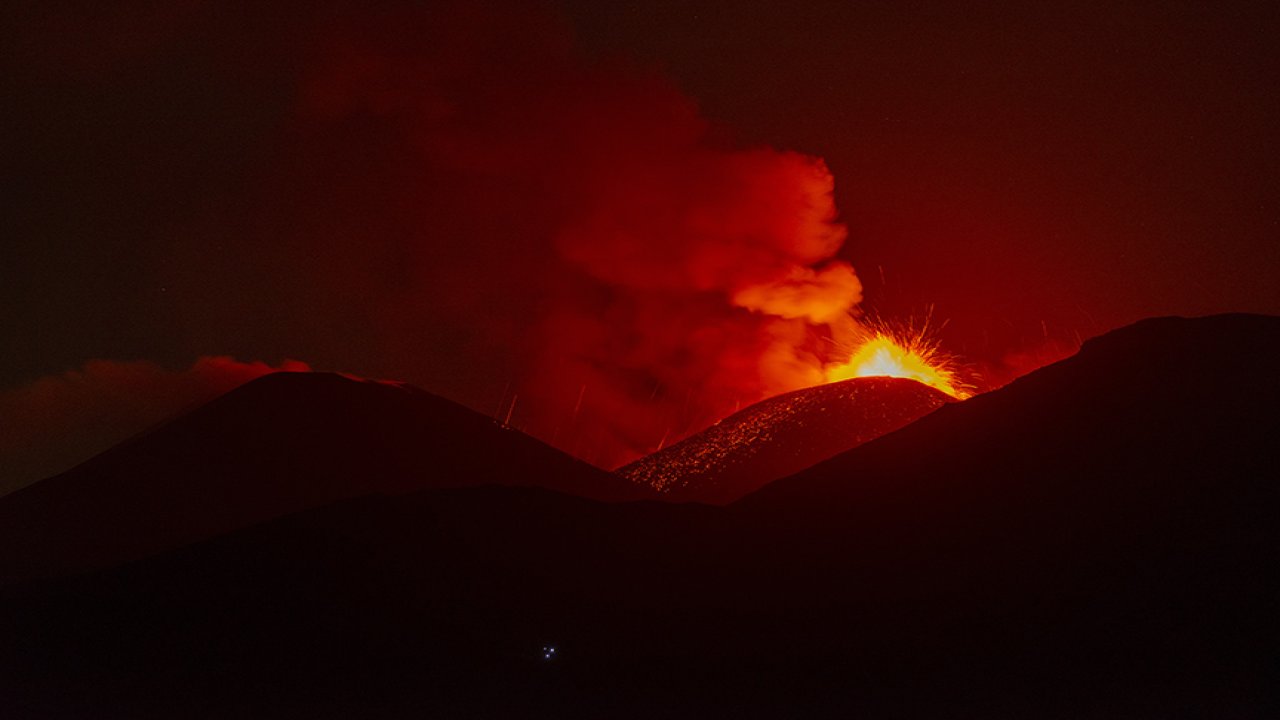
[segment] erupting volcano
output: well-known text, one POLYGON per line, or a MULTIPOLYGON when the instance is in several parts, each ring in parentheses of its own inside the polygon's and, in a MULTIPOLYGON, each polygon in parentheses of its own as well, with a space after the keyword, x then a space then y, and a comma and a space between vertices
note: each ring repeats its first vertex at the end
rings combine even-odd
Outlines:
POLYGON ((635 719, 1280 718, 1280 592, 1280 252, 1273 195, 1280 185, 1278 13, 1267 3, 1120 3, 592 2, 585 0, 54 3, 18 2, 0 26, 5 96, 0 267, 0 358, 0 720, 539 718, 635 719))
POLYGON ((927 338, 925 331, 898 333, 888 330, 873 330, 869 339, 856 346, 848 361, 828 368, 826 372, 826 382, 836 382, 853 378, 870 377, 887 377, 911 379, 939 390, 957 399, 966 399, 974 393, 960 378, 957 362, 940 350, 938 346, 927 338))
POLYGON ((858 338, 835 346, 842 352, 823 372, 823 382, 805 388, 778 394, 747 407, 686 438, 617 469, 616 473, 675 502, 693 501, 720 504, 732 502, 762 486, 903 427, 952 400, 964 400, 974 393, 962 379, 961 363, 943 350, 930 336, 927 323, 917 327, 860 320, 849 313, 830 325, 835 336, 858 338))

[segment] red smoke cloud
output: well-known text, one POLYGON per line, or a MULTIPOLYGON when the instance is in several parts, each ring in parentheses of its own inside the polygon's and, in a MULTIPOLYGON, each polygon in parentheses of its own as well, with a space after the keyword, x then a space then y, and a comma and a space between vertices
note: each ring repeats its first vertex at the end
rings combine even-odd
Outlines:
MULTIPOLYGON (((821 159, 767 148, 735 148, 679 92, 658 77, 631 67, 587 62, 575 57, 566 32, 542 18, 467 8, 428 15, 409 10, 379 20, 331 18, 303 89, 294 129, 296 163, 331 174, 334 182, 309 184, 338 207, 352 203, 351 185, 360 183, 359 216, 333 224, 378 226, 355 257, 337 249, 332 281, 353 290, 382 272, 370 265, 370 255, 402 257, 405 288, 379 316, 387 345, 405 344, 387 336, 413 334, 413 314, 457 312, 452 320, 512 357, 514 382, 502 403, 520 427, 603 467, 620 464, 710 423, 743 404, 820 381, 831 338, 847 330, 862 293, 852 266, 834 257, 846 238, 832 199, 833 179, 821 159), (374 142, 359 158, 333 152, 354 130, 374 142)), ((343 295, 364 298, 386 296, 385 286, 343 295)), ((282 171, 279 182, 291 183, 297 170, 282 171)))
POLYGON ((681 132, 626 125, 609 129, 624 136, 642 138, 643 154, 622 153, 585 184, 580 203, 554 237, 567 282, 578 287, 577 292, 552 294, 545 316, 530 337, 535 371, 523 387, 539 429, 562 427, 577 453, 606 466, 626 461, 717 420, 740 405, 822 381, 823 339, 834 325, 844 325, 861 297, 861 287, 850 265, 830 259, 845 239, 831 199, 832 178, 819 159, 768 150, 733 151, 709 146, 699 119, 692 115, 681 118, 681 132), (580 408, 576 420, 568 403, 580 408))
POLYGON ((118 443, 181 412, 208 401, 259 376, 278 371, 309 371, 308 365, 290 359, 275 367, 259 362, 243 363, 228 357, 202 357, 187 370, 170 371, 148 361, 129 362, 90 360, 80 369, 40 379, 30 384, 0 393, 0 416, 7 420, 0 425, 0 493, 4 493, 69 468, 118 443))
MULTIPOLYGON (((129 12, 110 23, 55 16, 31 42, 46 76, 73 78, 113 102, 82 129, 85 148, 114 150, 77 165, 101 170, 66 192, 69 204, 107 192, 96 204, 135 220, 111 240, 153 259, 148 285, 164 289, 160 327, 173 358, 199 352, 307 357, 319 365, 369 376, 401 378, 501 418, 589 461, 611 467, 674 440, 764 396, 819 382, 830 351, 848 330, 862 290, 852 266, 836 257, 847 235, 832 201, 833 179, 821 159, 793 152, 738 146, 682 93, 655 73, 620 61, 581 57, 566 26, 537 3, 245 4, 233 13, 216 4, 192 3, 181 12, 129 12), (124 28, 137 42, 121 47, 96 29, 124 28), (74 43, 42 42, 46 34, 76 38, 74 43)), ((117 387, 122 369, 90 367, 83 372, 117 387)), ((178 406, 135 413, 150 423, 178 406)), ((94 408, 105 398, 76 396, 94 408)), ((57 117, 94 117, 75 109, 57 117)))

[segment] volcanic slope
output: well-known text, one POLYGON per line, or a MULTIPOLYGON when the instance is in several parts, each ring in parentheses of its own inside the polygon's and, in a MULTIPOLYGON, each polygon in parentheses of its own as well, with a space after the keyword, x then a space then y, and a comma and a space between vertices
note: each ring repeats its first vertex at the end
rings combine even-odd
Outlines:
POLYGON ((616 473, 655 490, 671 501, 695 501, 722 505, 732 502, 770 482, 792 474, 904 426, 933 411, 951 399, 944 393, 913 380, 874 377, 852 379, 799 390, 761 401, 684 440, 618 469, 616 473))
POLYGON ((1088 342, 1078 355, 988 394, 958 403, 729 505, 595 502, 529 488, 463 488, 347 501, 280 519, 113 571, 24 588, 0 600, 0 715, 28 717, 666 717, 1065 718, 1275 717, 1280 694, 1275 578, 1280 565, 1278 420, 1280 317, 1223 316, 1145 321, 1088 342))
POLYGON ((428 488, 487 484, 534 485, 606 501, 645 498, 647 492, 456 404, 407 385, 358 380, 327 373, 276 373, 253 381, 146 434, 118 446, 73 469, 0 499, 0 583, 59 575, 136 558, 292 512, 370 493, 401 493, 428 488))

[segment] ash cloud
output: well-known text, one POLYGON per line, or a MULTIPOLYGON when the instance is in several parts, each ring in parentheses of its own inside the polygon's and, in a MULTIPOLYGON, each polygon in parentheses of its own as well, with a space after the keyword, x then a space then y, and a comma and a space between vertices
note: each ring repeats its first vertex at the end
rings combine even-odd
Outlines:
MULTIPOLYGON (((116 245, 135 249, 164 295, 163 306, 137 291, 135 277, 119 278, 132 305, 99 313, 101 328, 135 317, 171 334, 172 360, 182 352, 304 358, 317 367, 406 380, 498 417, 603 467, 619 465, 765 396, 818 382, 827 353, 860 302, 861 287, 852 266, 835 256, 847 237, 832 201, 833 178, 820 159, 794 152, 735 146, 728 131, 701 117, 694 102, 657 74, 613 58, 583 58, 557 14, 535 3, 280 5, 190 3, 180 15, 123 23, 148 41, 71 83, 84 88, 89 117, 102 97, 113 98, 111 123, 74 128, 94 175, 70 190, 64 204, 110 208, 116 245)), ((43 56, 42 65, 73 74, 80 65, 43 56)), ((87 357, 121 355, 104 330, 104 348, 87 357)))
POLYGON ((370 123, 395 161, 361 167, 403 212, 423 214, 403 222, 407 238, 369 237, 375 252, 404 257, 409 269, 403 308, 386 314, 457 311, 451 319, 512 356, 510 390, 501 400, 518 426, 598 465, 615 466, 709 424, 738 407, 772 394, 819 382, 832 326, 847 324, 862 294, 854 268, 834 257, 847 236, 832 200, 833 177, 819 158, 766 148, 736 148, 676 89, 655 74, 620 63, 576 58, 567 32, 541 17, 524 23, 470 9, 447 14, 430 28, 415 12, 374 24, 334 22, 319 62, 306 77, 296 120, 300 135, 311 139, 298 156, 325 156, 352 126, 370 123), (440 27, 451 28, 443 48, 415 34, 436 38, 440 27), (396 186, 385 182, 388 172, 409 180, 396 186))

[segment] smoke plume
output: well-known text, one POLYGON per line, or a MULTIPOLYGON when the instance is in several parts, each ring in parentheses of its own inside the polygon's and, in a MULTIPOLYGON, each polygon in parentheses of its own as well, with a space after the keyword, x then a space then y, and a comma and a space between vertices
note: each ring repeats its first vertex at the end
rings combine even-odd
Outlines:
POLYGON ((556 13, 534 3, 405 3, 192 3, 171 14, 137 4, 106 8, 98 21, 51 13, 23 43, 40 86, 56 82, 71 109, 49 112, 77 142, 60 177, 58 207, 87 208, 82 233, 100 239, 103 257, 153 258, 127 292, 103 293, 106 302, 137 297, 136 305, 99 311, 104 340, 88 357, 111 357, 117 337, 132 336, 135 310, 173 345, 166 363, 197 353, 304 358, 321 368, 403 379, 487 412, 601 466, 621 464, 767 395, 818 382, 827 352, 861 299, 854 268, 836 256, 847 236, 832 200, 833 177, 819 158, 765 147, 740 147, 659 73, 615 58, 585 57, 556 13), (124 27, 136 41, 125 46, 96 32, 124 27))
POLYGON ((411 213, 404 239, 371 237, 379 255, 391 244, 412 270, 400 315, 418 308, 458 312, 452 319, 515 358, 497 415, 601 466, 616 465, 698 429, 749 402, 820 381, 832 330, 848 324, 862 294, 852 266, 834 257, 847 236, 832 201, 833 177, 819 158, 772 149, 734 147, 679 91, 652 73, 623 64, 579 59, 562 29, 539 18, 521 22, 471 9, 433 18, 450 31, 438 46, 439 27, 412 13, 383 24, 332 23, 321 63, 308 73, 297 116, 297 137, 308 138, 297 156, 326 156, 353 127, 369 126, 391 161, 354 170, 377 175, 378 212, 411 213))

